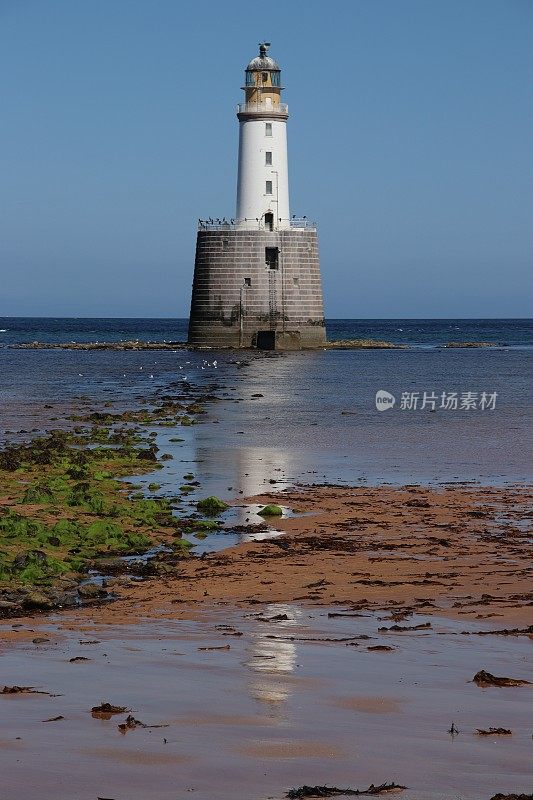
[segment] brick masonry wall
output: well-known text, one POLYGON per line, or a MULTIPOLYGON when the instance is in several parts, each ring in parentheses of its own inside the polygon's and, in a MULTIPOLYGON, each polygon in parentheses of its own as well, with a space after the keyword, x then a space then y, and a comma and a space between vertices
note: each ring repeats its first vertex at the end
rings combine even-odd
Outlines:
POLYGON ((315 230, 292 229, 274 232, 241 230, 198 231, 188 341, 192 346, 227 347, 253 347, 258 331, 276 330, 277 347, 284 348, 286 342, 300 341, 300 347, 318 347, 325 342, 325 330, 317 235, 315 230), (270 269, 265 260, 266 247, 279 248, 279 269, 270 269), (284 337, 284 332, 298 334, 284 337))

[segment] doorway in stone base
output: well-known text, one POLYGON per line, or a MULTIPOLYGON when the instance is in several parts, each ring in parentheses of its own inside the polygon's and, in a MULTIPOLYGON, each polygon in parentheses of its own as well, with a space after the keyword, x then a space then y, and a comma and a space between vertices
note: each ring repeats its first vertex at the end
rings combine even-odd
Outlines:
POLYGON ((275 350, 276 342, 276 332, 273 330, 265 330, 261 331, 258 331, 256 335, 256 345, 257 349, 266 350, 275 350))
POLYGON ((273 213, 269 212, 265 213, 264 217, 265 223, 265 229, 268 231, 273 231, 274 229, 274 220, 273 213))

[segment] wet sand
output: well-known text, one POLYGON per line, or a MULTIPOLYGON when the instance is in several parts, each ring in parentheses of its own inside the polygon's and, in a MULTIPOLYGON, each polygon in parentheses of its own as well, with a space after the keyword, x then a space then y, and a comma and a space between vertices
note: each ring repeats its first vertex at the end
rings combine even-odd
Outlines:
POLYGON ((278 501, 302 514, 269 522, 285 534, 266 541, 246 543, 184 562, 177 576, 151 579, 119 589, 121 596, 115 603, 54 615, 6 621, 0 628, 1 684, 31 686, 51 694, 0 695, 0 762, 3 800, 96 800, 173 800, 192 796, 202 800, 281 800, 289 788, 307 783, 360 787, 392 781, 408 787, 400 796, 408 800, 489 800, 497 791, 530 792, 532 668, 529 661, 533 599, 526 514, 532 495, 521 487, 503 489, 457 486, 438 489, 314 487, 251 498, 250 502, 278 501), (496 675, 531 681, 531 685, 480 688, 471 679, 481 669, 496 675), (122 706, 128 711, 100 720, 90 710, 103 701, 122 706), (480 736, 476 729, 509 728, 513 734, 480 736), (120 732, 129 712, 142 724, 120 732))
MULTIPOLYGON (((173 619, 138 619, 119 625, 69 616, 40 620, 39 636, 50 641, 32 643, 25 625, 19 645, 1 647, 2 681, 36 687, 51 694, 0 695, 0 763, 3 800, 97 800, 175 800, 192 796, 204 800, 254 800, 281 799, 289 788, 307 783, 359 787, 391 781, 410 787, 399 795, 407 800, 488 800, 497 791, 530 791, 531 731, 529 709, 533 687, 479 688, 471 678, 482 667, 496 674, 533 678, 526 660, 531 645, 527 637, 461 636, 461 622, 414 614, 412 625, 432 621, 433 628, 397 634, 380 632, 390 616, 371 612, 358 617, 330 617, 339 607, 308 608, 292 603, 271 603, 254 610, 187 606, 173 619), (146 726, 120 733, 127 712, 104 719, 94 718, 90 709, 104 701, 123 706, 146 726), (512 729, 511 736, 479 736, 475 729, 501 726, 512 729), (389 651, 369 650, 380 644, 394 647, 389 651), (452 723, 460 732, 453 736, 449 733, 452 723)), ((490 624, 476 622, 471 629, 488 630, 490 624)))
POLYGON ((177 576, 151 580, 119 590, 120 601, 87 614, 114 623, 135 616, 174 616, 182 603, 249 604, 293 601, 305 605, 341 604, 357 610, 396 609, 395 621, 400 621, 416 610, 461 619, 465 621, 491 619, 501 628, 522 627, 533 622, 533 573, 528 515, 531 508, 532 491, 520 486, 506 489, 449 486, 438 489, 420 487, 388 488, 311 487, 251 498, 249 502, 259 503, 278 502, 304 514, 287 518, 269 518, 268 524, 284 532, 283 536, 260 542, 250 542, 183 562, 177 576))

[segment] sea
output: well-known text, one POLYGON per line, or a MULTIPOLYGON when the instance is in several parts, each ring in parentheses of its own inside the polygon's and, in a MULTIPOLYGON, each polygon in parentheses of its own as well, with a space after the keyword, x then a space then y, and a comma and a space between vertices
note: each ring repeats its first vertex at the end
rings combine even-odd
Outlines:
POLYGON ((96 407, 110 400, 117 406, 149 401, 155 391, 184 382, 214 389, 219 401, 209 405, 203 424, 185 429, 179 449, 169 441, 173 433, 158 430, 158 443, 174 457, 168 473, 178 479, 192 465, 204 491, 230 497, 239 491, 248 496, 271 486, 332 483, 344 485, 478 483, 485 486, 530 483, 532 475, 531 394, 533 371, 533 321, 525 319, 329 320, 327 326, 329 340, 377 338, 407 347, 393 350, 326 350, 267 354, 245 351, 133 351, 23 350, 15 345, 31 342, 117 342, 123 340, 185 342, 187 319, 0 318, 0 442, 26 439, 52 427, 66 425, 74 407, 84 404, 96 407), (446 348, 448 342, 488 342, 493 346, 481 348, 446 348), (375 404, 378 392, 390 398, 385 406, 375 404))

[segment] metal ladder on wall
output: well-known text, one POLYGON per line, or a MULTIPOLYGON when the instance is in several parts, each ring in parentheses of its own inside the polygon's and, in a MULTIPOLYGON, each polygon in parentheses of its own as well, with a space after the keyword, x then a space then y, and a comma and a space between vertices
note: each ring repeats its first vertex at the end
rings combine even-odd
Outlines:
POLYGON ((277 287, 276 280, 277 270, 273 269, 269 269, 269 276, 268 280, 269 284, 268 288, 269 292, 269 322, 270 330, 275 330, 277 321, 277 287))

